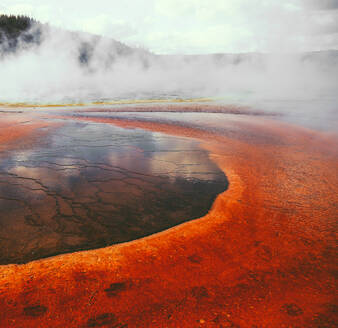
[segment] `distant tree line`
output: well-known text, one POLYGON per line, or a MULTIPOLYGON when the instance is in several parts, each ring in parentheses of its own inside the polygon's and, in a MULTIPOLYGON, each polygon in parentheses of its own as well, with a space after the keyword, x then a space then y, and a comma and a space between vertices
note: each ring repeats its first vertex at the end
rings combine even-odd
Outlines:
POLYGON ((24 16, 18 15, 20 16, 10 15, 0 15, 0 29, 3 34, 8 38, 18 38, 21 33, 26 31, 29 30, 32 25, 36 23, 36 21, 30 17, 24 16))
POLYGON ((41 43, 42 30, 38 28, 33 31, 31 28, 35 25, 42 25, 32 18, 27 16, 17 15, 0 15, 0 45, 2 52, 12 52, 16 51, 19 46, 21 40, 22 45, 37 44, 41 43))
MULTIPOLYGON (((0 15, 0 60, 8 55, 14 54, 20 51, 41 45, 44 39, 51 37, 54 33, 58 33, 58 29, 50 28, 48 24, 44 24, 30 17, 21 15, 0 15)), ((118 58, 124 58, 138 55, 145 67, 149 66, 148 60, 150 53, 142 49, 138 49, 132 48, 120 42, 113 39, 103 37, 98 35, 88 34, 83 38, 81 32, 73 32, 69 31, 66 38, 77 47, 77 59, 80 65, 86 68, 90 68, 91 63, 95 55, 96 50, 99 54, 101 67, 109 70, 118 58)))

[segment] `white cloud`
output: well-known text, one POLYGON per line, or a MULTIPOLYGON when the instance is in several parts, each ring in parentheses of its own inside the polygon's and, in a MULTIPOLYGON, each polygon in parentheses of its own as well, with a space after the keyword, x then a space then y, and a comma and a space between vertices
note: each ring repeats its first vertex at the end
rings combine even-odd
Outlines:
POLYGON ((337 10, 327 10, 336 8, 337 0, 324 0, 320 6, 316 4, 315 0, 221 0, 135 0, 131 1, 103 0, 92 1, 68 0, 4 0, 2 4, 2 11, 15 14, 28 14, 42 21, 65 28, 85 31, 109 36, 131 45, 141 45, 153 51, 160 53, 194 53, 266 51, 300 51, 338 48, 337 10), (323 34, 322 38, 316 37, 318 33, 323 34))

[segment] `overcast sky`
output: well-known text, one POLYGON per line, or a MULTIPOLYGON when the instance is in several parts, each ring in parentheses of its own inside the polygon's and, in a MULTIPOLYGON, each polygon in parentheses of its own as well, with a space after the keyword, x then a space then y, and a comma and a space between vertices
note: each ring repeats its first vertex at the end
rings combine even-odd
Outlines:
POLYGON ((338 49, 338 0, 123 0, 1 0, 0 7, 0 13, 29 15, 43 22, 68 29, 85 31, 109 36, 133 46, 141 46, 157 53, 186 53, 254 52, 305 51, 332 49, 338 49))

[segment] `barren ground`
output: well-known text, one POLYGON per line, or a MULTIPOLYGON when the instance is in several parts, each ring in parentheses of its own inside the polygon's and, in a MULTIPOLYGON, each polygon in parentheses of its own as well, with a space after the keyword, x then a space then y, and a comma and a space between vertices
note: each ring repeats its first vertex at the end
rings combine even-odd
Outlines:
MULTIPOLYGON (((215 121, 215 130, 209 128, 213 123, 200 121, 198 125, 153 121, 149 119, 82 115, 75 117, 79 121, 93 122, 131 128, 138 128, 198 140, 211 158, 226 175, 229 181, 229 188, 218 196, 209 213, 201 218, 141 239, 105 248, 62 255, 18 265, 0 265, 0 327, 111 327, 277 327, 335 327, 337 323, 337 307, 335 295, 337 271, 336 258, 336 235, 338 180, 337 169, 338 165, 337 138, 335 134, 318 132, 258 116, 231 114, 221 122, 215 121)), ((20 114, 6 114, 6 121, 1 119, 0 133, 1 149, 21 147, 41 136, 41 128, 47 124, 60 124, 57 120, 44 121, 48 114, 32 116, 24 125, 20 114)), ((54 111, 49 118, 58 116, 54 111)))

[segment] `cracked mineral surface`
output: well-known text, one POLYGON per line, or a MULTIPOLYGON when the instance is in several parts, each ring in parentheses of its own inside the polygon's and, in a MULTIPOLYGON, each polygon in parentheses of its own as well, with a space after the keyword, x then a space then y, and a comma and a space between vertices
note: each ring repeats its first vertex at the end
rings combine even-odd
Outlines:
POLYGON ((1 184, 1 232, 1 252, 10 254, 12 260, 26 262, 33 251, 40 251, 39 257, 48 255, 46 249, 70 252, 73 245, 81 245, 80 236, 107 241, 110 231, 118 232, 118 236, 130 236, 156 224, 165 224, 165 213, 176 213, 167 217, 169 221, 192 218, 207 212, 202 218, 186 222, 147 237, 98 249, 69 253, 20 264, 0 265, 0 328, 116 327, 141 328, 153 327, 208 328, 234 327, 249 328, 329 328, 337 326, 337 250, 338 140, 337 131, 312 129, 283 122, 278 118, 230 112, 224 107, 221 113, 164 113, 131 113, 105 107, 104 111, 63 109, 25 109, 26 113, 0 113, 1 184), (204 210, 195 215, 192 211, 207 202, 206 195, 214 195, 204 210), (123 227, 116 230, 109 218, 123 218, 123 227), (124 214, 106 217, 104 213, 120 213, 124 214), (132 209, 138 210, 143 215, 137 216, 132 209))
POLYGON ((178 137, 136 129, 126 129, 107 124, 74 121, 70 119, 51 132, 46 134, 24 149, 4 149, 0 154, 0 264, 21 263, 53 255, 87 249, 92 249, 132 240, 166 229, 185 221, 201 217, 208 212, 216 196, 227 188, 227 180, 223 172, 209 159, 207 151, 200 148, 198 141, 190 138, 178 137))

